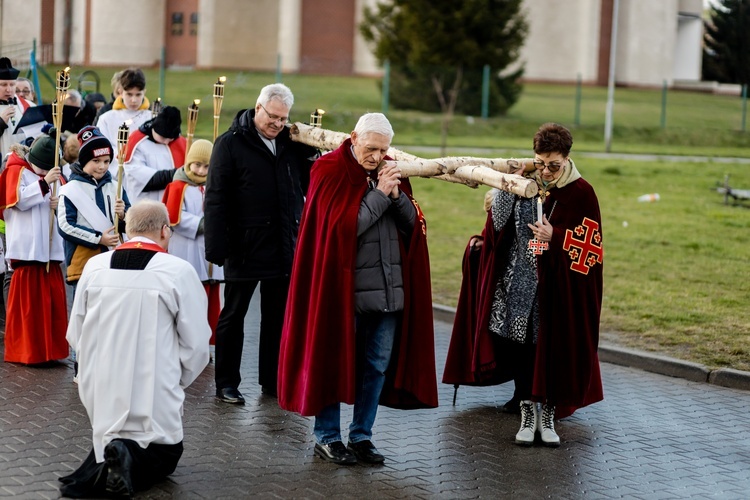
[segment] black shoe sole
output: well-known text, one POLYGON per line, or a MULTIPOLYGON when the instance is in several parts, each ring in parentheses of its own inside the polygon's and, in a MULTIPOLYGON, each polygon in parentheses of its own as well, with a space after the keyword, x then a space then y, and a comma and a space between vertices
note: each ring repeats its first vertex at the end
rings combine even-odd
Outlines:
POLYGON ((356 456, 354 461, 340 460, 334 459, 336 458, 331 457, 317 447, 314 447, 314 454, 319 457, 325 461, 337 464, 338 465, 353 465, 357 464, 356 456))
POLYGON ((227 399, 216 395, 215 399, 220 402, 228 404, 237 405, 243 405, 245 404, 245 400, 231 399, 227 399))
POLYGON ((121 442, 119 446, 108 446, 105 450, 106 455, 105 459, 108 471, 105 489, 109 493, 116 496, 130 498, 134 495, 134 491, 130 474, 130 463, 132 460, 129 455, 124 456, 128 451, 121 442))

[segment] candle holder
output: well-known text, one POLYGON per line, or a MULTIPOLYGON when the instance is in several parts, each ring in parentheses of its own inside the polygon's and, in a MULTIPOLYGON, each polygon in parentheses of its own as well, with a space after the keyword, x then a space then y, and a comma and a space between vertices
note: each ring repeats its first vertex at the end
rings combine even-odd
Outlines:
POLYGON ((213 117, 214 121, 213 134, 213 141, 215 142, 218 135, 220 115, 224 97, 224 88, 226 80, 226 76, 220 76, 214 85, 213 92, 213 117))
POLYGON ((310 116, 310 125, 315 128, 322 128, 322 119, 325 112, 323 109, 318 108, 313 111, 310 116))
POLYGON ((158 97, 152 104, 151 113, 152 111, 152 118, 154 118, 161 112, 163 105, 160 97, 158 97))
MULTIPOLYGON (((122 199, 122 184, 124 169, 124 164, 128 140, 129 138, 129 122, 123 122, 118 129, 117 141, 118 151, 118 162, 117 185, 117 199, 122 199)), ((119 231, 119 216, 115 214, 114 224, 115 230, 119 237, 121 244, 123 241, 122 235, 119 231)))

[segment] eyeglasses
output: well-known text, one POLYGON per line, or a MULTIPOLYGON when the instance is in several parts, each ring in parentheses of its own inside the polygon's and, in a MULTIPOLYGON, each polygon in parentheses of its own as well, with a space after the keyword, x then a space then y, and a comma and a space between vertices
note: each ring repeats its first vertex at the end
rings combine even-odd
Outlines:
POLYGON ((17 94, 25 95, 29 95, 31 94, 31 90, 29 89, 16 89, 15 92, 17 94))
POLYGON ((169 230, 170 236, 174 234, 174 229, 169 225, 165 224, 164 227, 165 227, 169 230))
POLYGON ((536 169, 541 171, 546 168, 552 173, 557 172, 560 168, 564 166, 564 162, 562 163, 553 163, 547 164, 540 160, 535 160, 532 162, 536 169))
POLYGON ((263 110, 264 110, 271 122, 278 122, 282 125, 286 124, 289 120, 289 117, 284 117, 269 113, 267 109, 261 104, 259 102, 259 104, 263 110))

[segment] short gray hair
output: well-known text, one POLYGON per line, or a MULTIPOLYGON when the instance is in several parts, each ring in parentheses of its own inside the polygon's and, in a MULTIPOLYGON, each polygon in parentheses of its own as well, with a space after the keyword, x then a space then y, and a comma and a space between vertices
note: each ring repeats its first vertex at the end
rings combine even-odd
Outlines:
POLYGON ((81 107, 82 107, 83 103, 83 99, 81 94, 78 90, 72 89, 68 89, 67 92, 67 98, 72 98, 72 99, 76 106, 81 107))
POLYGON ((371 133, 376 133, 388 137, 391 141, 395 133, 389 121, 383 113, 367 113, 360 117, 355 127, 354 131, 358 136, 363 137, 371 133))
POLYGON ((125 216, 126 228, 127 237, 131 238, 141 235, 146 235, 160 231, 164 225, 169 225, 169 219, 166 207, 163 203, 152 200, 143 200, 130 207, 125 216))
POLYGON ((286 85, 279 83, 274 83, 266 86, 262 88, 257 100, 255 104, 267 105, 272 100, 277 100, 284 104, 287 108, 291 109, 294 103, 294 97, 290 89, 286 85))

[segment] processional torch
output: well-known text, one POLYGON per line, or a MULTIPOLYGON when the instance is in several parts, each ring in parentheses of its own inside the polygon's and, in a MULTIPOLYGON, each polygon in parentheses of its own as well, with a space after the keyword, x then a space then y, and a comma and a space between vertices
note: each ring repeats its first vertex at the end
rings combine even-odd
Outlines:
POLYGON ((189 150, 192 144, 194 137, 198 116, 200 100, 196 98, 188 108, 187 127, 187 133, 185 151, 186 155, 189 150))
MULTIPOLYGON (((224 85, 226 81, 226 76, 220 76, 217 80, 213 87, 213 109, 214 113, 213 120, 213 143, 215 143, 218 136, 220 116, 224 97, 224 85)), ((208 264, 208 277, 211 281, 213 273, 213 265, 210 261, 208 264)))
MULTIPOLYGON (((118 149, 118 162, 117 185, 117 200, 122 199, 122 184, 124 169, 124 163, 129 135, 129 126, 128 122, 124 122, 118 129, 117 143, 118 149)), ((123 237, 119 230, 119 216, 115 214, 114 224, 115 230, 119 237, 121 244, 123 241, 123 237)))
POLYGON ((213 98, 214 118, 213 125, 214 125, 213 132, 213 142, 215 142, 218 135, 220 115, 224 97, 224 85, 226 80, 226 76, 221 76, 214 85, 213 98))
MULTIPOLYGON (((60 142, 64 104, 67 98, 70 81, 69 66, 62 70, 56 72, 56 95, 55 100, 52 104, 53 120, 53 124, 55 128, 55 138, 56 150, 54 166, 57 169, 60 165, 60 142)), ((52 245, 54 230, 55 208, 50 207, 49 234, 49 243, 50 257, 51 259, 52 245)), ((57 197, 57 189, 58 181, 51 184, 51 197, 57 197)), ((49 272, 50 264, 49 259, 46 266, 47 273, 49 272)))

